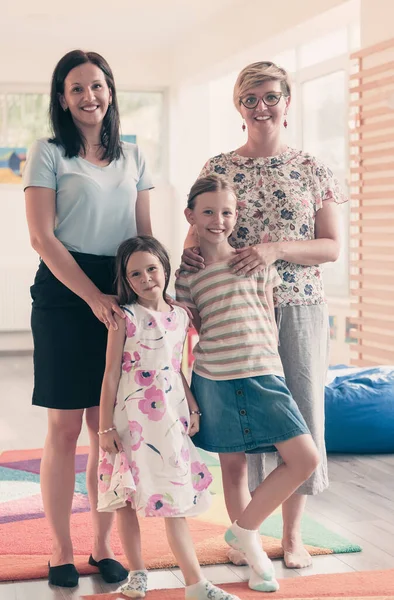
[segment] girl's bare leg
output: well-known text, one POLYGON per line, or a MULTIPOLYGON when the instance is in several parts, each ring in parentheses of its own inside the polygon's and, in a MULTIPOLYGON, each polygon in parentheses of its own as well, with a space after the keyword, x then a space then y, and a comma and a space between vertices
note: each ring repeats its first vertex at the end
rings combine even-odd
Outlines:
POLYGON ((94 543, 92 551, 92 556, 97 562, 106 558, 115 558, 114 554, 110 546, 110 535, 114 517, 113 513, 107 512, 97 512, 98 477, 97 475, 99 458, 99 444, 97 432, 99 428, 99 407, 86 408, 86 422, 88 430, 90 443, 86 475, 86 480, 91 510, 94 538, 94 543))
POLYGON ((204 578, 199 564, 187 522, 184 517, 165 518, 166 529, 168 541, 184 577, 186 585, 185 596, 187 600, 241 600, 235 596, 226 592, 212 584, 204 578))

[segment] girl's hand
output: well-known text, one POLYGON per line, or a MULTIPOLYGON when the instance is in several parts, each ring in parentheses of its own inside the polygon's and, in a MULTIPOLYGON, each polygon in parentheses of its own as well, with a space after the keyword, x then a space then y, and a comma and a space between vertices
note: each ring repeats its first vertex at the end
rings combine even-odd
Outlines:
POLYGON ((198 272, 200 270, 205 268, 204 259, 200 254, 200 250, 197 246, 193 248, 188 248, 184 249, 181 260, 181 264, 180 268, 176 271, 175 276, 178 278, 180 271, 198 272))
POLYGON ((236 251, 237 256, 230 261, 229 266, 232 267, 232 272, 237 275, 245 275, 249 276, 259 272, 270 266, 277 260, 278 260, 277 247, 275 243, 263 243, 246 248, 238 249, 236 251))
POLYGON ((123 450, 122 445, 119 435, 116 430, 114 430, 109 432, 99 435, 99 443, 100 447, 103 451, 108 453, 115 454, 123 450))
POLYGON ((200 422, 200 415, 194 413, 190 415, 190 423, 188 433, 190 437, 194 436, 199 431, 200 427, 199 428, 200 422))
POLYGON ((125 315, 119 306, 116 296, 99 293, 95 298, 87 302, 95 315, 109 330, 111 326, 114 330, 118 329, 114 316, 115 312, 120 318, 125 318, 125 315))

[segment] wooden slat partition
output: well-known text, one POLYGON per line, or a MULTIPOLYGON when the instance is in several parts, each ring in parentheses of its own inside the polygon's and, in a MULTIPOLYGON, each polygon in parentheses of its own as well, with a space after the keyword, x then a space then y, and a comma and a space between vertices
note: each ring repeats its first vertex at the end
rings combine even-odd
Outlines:
POLYGON ((351 199, 350 278, 352 305, 355 316, 352 320, 351 337, 357 341, 351 347, 352 356, 351 363, 357 366, 394 364, 394 38, 355 53, 351 55, 350 96, 350 192, 351 199))

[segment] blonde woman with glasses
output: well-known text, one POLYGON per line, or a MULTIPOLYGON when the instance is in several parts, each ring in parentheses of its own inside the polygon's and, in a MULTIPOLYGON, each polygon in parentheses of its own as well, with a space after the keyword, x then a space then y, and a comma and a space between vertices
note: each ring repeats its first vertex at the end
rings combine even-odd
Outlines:
MULTIPOLYGON (((302 568, 311 565, 311 558, 303 544, 301 533, 301 520, 308 496, 320 493, 328 486, 327 465, 324 437, 324 389, 328 358, 329 331, 327 306, 323 288, 322 263, 337 261, 340 250, 338 205, 347 200, 330 169, 310 154, 287 146, 282 137, 291 103, 291 84, 288 72, 271 62, 257 62, 244 67, 236 80, 233 99, 236 108, 242 118, 242 128, 246 133, 246 142, 234 151, 223 153, 208 160, 201 172, 201 178, 214 173, 224 178, 234 186, 237 196, 238 220, 229 240, 237 253, 230 263, 234 272, 240 276, 250 276, 274 264, 282 280, 274 292, 274 297, 279 335, 279 350, 287 384, 306 422, 320 453, 320 464, 308 480, 282 504, 283 524, 282 542, 285 565, 290 568, 302 568)), ((229 498, 233 482, 240 478, 247 482, 252 493, 265 477, 264 455, 250 453, 237 473, 223 483, 229 498)), ((204 261, 199 252, 198 237, 192 227, 185 243, 182 268, 192 271, 204 268, 204 261)), ((230 520, 234 523, 243 512, 247 499, 228 507, 230 520)), ((240 565, 243 557, 230 550, 230 559, 240 565)))

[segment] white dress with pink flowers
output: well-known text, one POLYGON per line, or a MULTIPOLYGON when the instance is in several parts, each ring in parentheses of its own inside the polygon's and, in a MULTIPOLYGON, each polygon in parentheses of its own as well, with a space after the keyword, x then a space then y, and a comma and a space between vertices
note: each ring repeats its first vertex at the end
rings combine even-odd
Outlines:
POLYGON ((121 376, 114 411, 114 423, 122 441, 123 451, 117 454, 101 453, 98 474, 99 482, 98 511, 112 511, 125 506, 128 501, 143 516, 193 516, 205 511, 211 505, 209 487, 212 477, 187 433, 189 422, 189 411, 180 371, 183 347, 188 326, 188 316, 182 308, 176 306, 166 313, 149 310, 138 304, 123 306, 126 316, 126 333, 121 376))

